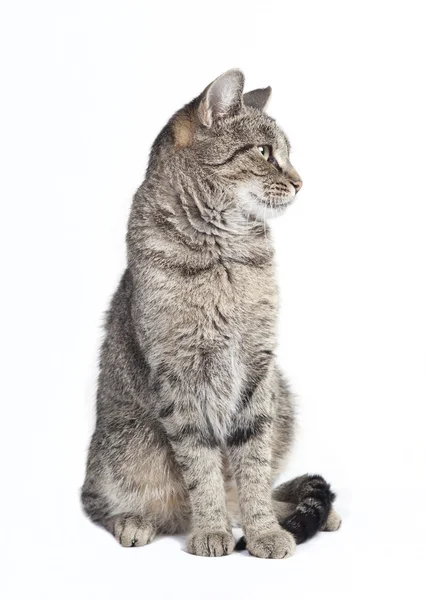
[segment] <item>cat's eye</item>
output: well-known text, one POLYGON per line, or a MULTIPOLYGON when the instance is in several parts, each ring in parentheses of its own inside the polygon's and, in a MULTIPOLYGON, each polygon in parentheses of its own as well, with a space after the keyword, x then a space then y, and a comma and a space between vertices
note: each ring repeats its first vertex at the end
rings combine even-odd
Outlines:
POLYGON ((262 145, 257 147, 262 156, 266 159, 264 160, 268 160, 271 153, 270 150, 269 146, 265 145, 262 145))
POLYGON ((260 145, 262 146, 257 146, 258 151, 259 151, 265 160, 271 164, 279 171, 281 171, 281 169, 277 161, 273 155, 272 146, 268 145, 260 145))

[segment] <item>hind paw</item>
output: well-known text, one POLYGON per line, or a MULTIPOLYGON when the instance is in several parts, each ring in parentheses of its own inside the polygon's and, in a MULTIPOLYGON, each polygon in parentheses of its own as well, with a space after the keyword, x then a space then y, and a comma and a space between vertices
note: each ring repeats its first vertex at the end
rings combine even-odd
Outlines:
POLYGON ((146 521, 143 517, 130 515, 122 515, 110 519, 107 524, 107 528, 114 536, 119 543, 124 547, 136 547, 143 546, 151 542, 155 534, 155 530, 152 524, 146 521))
POLYGON ((332 506, 326 522, 322 529, 323 531, 330 532, 338 530, 341 526, 342 520, 340 516, 335 510, 332 506))

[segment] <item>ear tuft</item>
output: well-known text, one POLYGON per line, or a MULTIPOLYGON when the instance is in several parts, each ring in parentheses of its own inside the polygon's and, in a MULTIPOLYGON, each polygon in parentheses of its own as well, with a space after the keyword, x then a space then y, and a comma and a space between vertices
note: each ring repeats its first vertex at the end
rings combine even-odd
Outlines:
POLYGON ((258 89, 248 92, 243 96, 244 104, 249 107, 256 108, 263 111, 270 97, 272 89, 269 85, 267 88, 258 89))
POLYGON ((244 84, 244 75, 239 69, 233 69, 226 72, 220 76, 209 85, 203 93, 198 112, 201 123, 207 127, 211 127, 215 120, 235 115, 242 109, 242 95, 244 84))

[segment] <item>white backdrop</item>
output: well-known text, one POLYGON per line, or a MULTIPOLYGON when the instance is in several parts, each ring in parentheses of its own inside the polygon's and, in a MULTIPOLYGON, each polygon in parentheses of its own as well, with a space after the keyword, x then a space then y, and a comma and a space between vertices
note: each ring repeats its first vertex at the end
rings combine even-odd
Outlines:
POLYGON ((150 2, 123 0, 49 1, 1 3, 1 142, 2 378, 2 538, 5 598, 188 598, 331 598, 423 597, 425 549, 425 348, 426 330, 425 153, 424 22, 421 1, 278 1, 150 2), (87 521, 80 512, 78 490, 83 481, 85 455, 93 424, 96 365, 102 315, 124 267, 126 223, 132 196, 142 180, 150 145, 170 115, 223 71, 239 66, 246 74, 246 90, 271 84, 274 92, 268 109, 288 133, 294 149, 292 159, 305 184, 295 204, 274 225, 282 300, 279 359, 299 397, 300 438, 285 478, 315 470, 331 481, 338 494, 336 506, 345 520, 338 534, 321 534, 286 561, 264 561, 242 554, 220 559, 205 559, 185 554, 183 538, 162 538, 146 548, 123 550, 113 538, 87 521))

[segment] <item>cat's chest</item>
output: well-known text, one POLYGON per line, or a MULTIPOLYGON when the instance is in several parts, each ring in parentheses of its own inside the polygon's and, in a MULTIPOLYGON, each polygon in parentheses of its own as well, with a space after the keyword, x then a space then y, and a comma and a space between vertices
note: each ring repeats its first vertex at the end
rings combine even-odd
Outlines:
POLYGON ((265 313, 275 312, 278 301, 277 288, 273 266, 268 265, 260 267, 235 263, 225 263, 218 266, 215 276, 217 282, 213 284, 216 290, 212 297, 212 303, 223 308, 235 322, 243 323, 244 321, 260 317, 265 313))
POLYGON ((252 371, 258 349, 273 351, 275 344, 275 336, 277 295, 274 277, 272 269, 255 269, 249 265, 220 265, 210 281, 204 297, 205 318, 199 322, 197 346, 209 363, 209 373, 216 371, 219 375, 214 389, 224 386, 223 394, 212 394, 205 406, 206 417, 217 435, 225 435, 229 430, 239 405, 241 396, 252 371))

